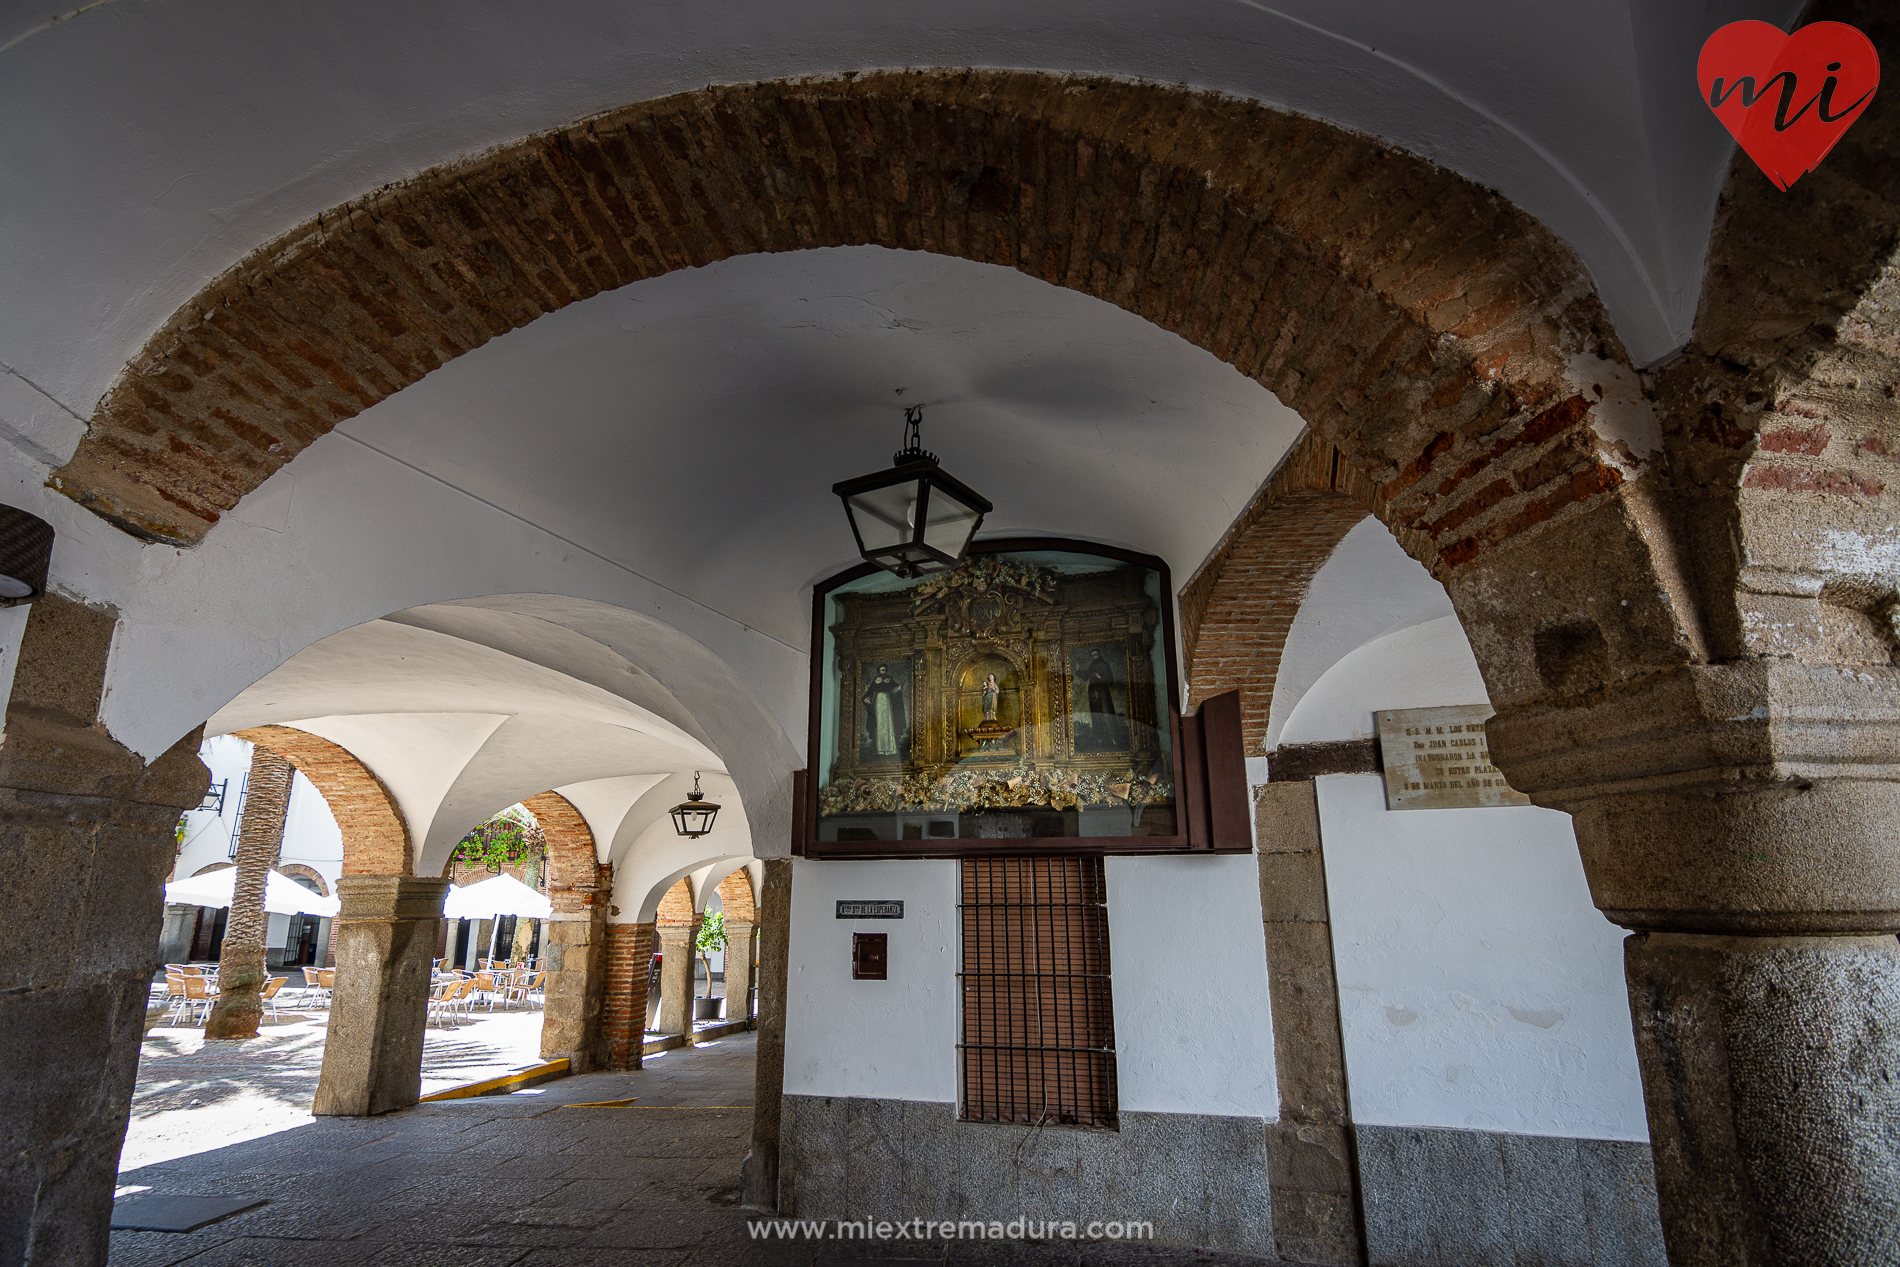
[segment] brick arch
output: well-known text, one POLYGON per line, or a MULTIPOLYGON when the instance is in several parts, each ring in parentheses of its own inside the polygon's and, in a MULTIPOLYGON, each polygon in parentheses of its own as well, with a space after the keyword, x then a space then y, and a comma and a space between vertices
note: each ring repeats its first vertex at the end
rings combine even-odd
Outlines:
POLYGON ((379 778, 347 749, 315 735, 282 725, 265 725, 232 732, 238 737, 280 755, 311 782, 323 796, 343 834, 343 876, 384 876, 413 874, 413 845, 399 805, 379 778))
POLYGON ((329 884, 319 871, 307 865, 298 863, 281 863, 273 869, 288 878, 306 878, 316 885, 319 895, 327 897, 331 895, 329 884))
POLYGON ((1557 238, 1493 192, 1366 136, 1242 100, 1178 87, 1017 71, 911 71, 715 87, 619 109, 423 174, 327 212, 240 262, 188 302, 148 343, 99 402, 84 442, 49 483, 128 531, 152 540, 191 545, 244 495, 323 433, 460 354, 577 300, 645 278, 746 253, 875 243, 1005 265, 1119 305, 1199 345, 1270 389, 1385 492, 1395 526, 1425 532, 1444 567, 1459 568, 1502 540, 1604 498, 1636 464, 1595 435, 1592 398, 1570 380, 1575 358, 1626 359, 1579 262, 1557 238))
POLYGON ((689 877, 680 877, 662 896, 658 905, 654 923, 664 925, 691 925, 699 918, 689 877))
POLYGON ((730 922, 757 923, 757 910, 751 878, 746 868, 742 866, 720 882, 716 890, 721 897, 723 913, 730 922))
MULTIPOLYGON (((1389 511, 1368 480, 1342 458, 1337 449, 1309 432, 1297 443, 1207 561, 1182 591, 1181 607, 1190 704, 1238 688, 1241 692, 1243 734, 1249 753, 1260 753, 1268 731, 1271 701, 1283 646, 1313 577, 1349 530, 1370 514, 1385 518, 1389 511)), ((1429 541, 1413 543, 1414 552, 1431 557, 1429 541)))
POLYGON ((582 813, 559 793, 548 791, 521 802, 541 826, 547 846, 549 896, 555 912, 570 913, 586 912, 596 905, 606 905, 611 892, 612 864, 599 864, 594 836, 582 813))

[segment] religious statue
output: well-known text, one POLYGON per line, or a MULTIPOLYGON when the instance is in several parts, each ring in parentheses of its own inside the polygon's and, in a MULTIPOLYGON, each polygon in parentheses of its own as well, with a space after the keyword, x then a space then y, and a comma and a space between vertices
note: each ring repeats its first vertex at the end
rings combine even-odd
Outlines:
POLYGON ((1087 749, 1095 751, 1119 750, 1128 747, 1129 737, 1126 718, 1116 704, 1114 687, 1118 684, 1115 670, 1099 649, 1091 649, 1089 662, 1077 676, 1086 686, 1087 711, 1085 715, 1089 728, 1087 749))
POLYGON ((864 759, 898 758, 908 731, 908 724, 903 685, 893 678, 887 665, 880 664, 863 695, 863 725, 861 747, 864 759))
POLYGON ((1000 690, 996 675, 992 672, 986 678, 980 689, 983 712, 983 721, 994 722, 998 719, 996 713, 1000 690))

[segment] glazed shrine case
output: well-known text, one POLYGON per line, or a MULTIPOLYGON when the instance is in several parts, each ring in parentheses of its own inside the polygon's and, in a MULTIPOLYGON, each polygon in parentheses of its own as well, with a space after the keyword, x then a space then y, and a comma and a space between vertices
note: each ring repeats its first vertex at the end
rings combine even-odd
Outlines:
POLYGON ((1237 693, 1206 702, 1199 716, 1179 715, 1170 578, 1158 559, 1088 543, 1023 539, 981 542, 958 568, 910 580, 864 564, 816 587, 810 748, 815 776, 800 780, 796 851, 810 857, 947 857, 1014 852, 1162 853, 1189 850, 1245 851, 1250 847, 1237 693))

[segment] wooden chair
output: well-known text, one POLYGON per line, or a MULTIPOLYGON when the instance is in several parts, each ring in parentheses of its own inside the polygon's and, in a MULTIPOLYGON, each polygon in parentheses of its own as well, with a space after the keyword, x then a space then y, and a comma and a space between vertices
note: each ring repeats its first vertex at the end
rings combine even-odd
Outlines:
POLYGON ((277 995, 289 979, 285 977, 271 977, 260 995, 260 1001, 267 1010, 272 1020, 278 1019, 278 1012, 277 995))
MULTIPOLYGON (((529 977, 525 974, 517 977, 506 989, 506 996, 511 1001, 518 999, 525 1006, 533 1006, 531 994, 542 989, 545 976, 545 971, 529 977)), ((543 994, 543 1006, 546 1001, 543 994)))
POLYGON ((320 969, 317 975, 317 992, 319 996, 319 1005, 328 1007, 332 1002, 335 974, 335 969, 320 969))
POLYGON ((484 996, 488 1010, 492 1012, 495 1000, 502 991, 502 987, 497 984, 495 973, 488 971, 477 972, 473 979, 477 989, 484 996))
POLYGON ((437 983, 431 987, 426 1003, 425 1025, 443 1020, 447 1013, 447 1004, 454 989, 449 983, 437 983))
POLYGON ((465 1015, 471 1014, 477 983, 473 978, 466 978, 458 982, 454 988, 454 992, 449 1001, 452 1011, 458 1011, 465 1015))
POLYGON ((212 991, 206 979, 201 976, 180 976, 178 980, 182 988, 182 995, 175 1007, 170 1020, 174 1021, 182 1017, 190 1017, 188 1023, 196 1025, 202 1019, 200 1012, 207 1016, 214 1000, 212 991))

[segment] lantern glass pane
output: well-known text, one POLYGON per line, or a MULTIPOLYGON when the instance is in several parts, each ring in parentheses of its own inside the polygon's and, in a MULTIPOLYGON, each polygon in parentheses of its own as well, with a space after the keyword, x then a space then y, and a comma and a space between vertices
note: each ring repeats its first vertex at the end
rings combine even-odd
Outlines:
POLYGON ((866 553, 882 552, 913 539, 920 486, 917 480, 907 480, 901 483, 856 494, 846 499, 866 553))
POLYGON ((952 493, 939 485, 932 488, 928 506, 927 522, 923 539, 924 544, 953 558, 961 558, 981 518, 981 513, 964 504, 952 493))

